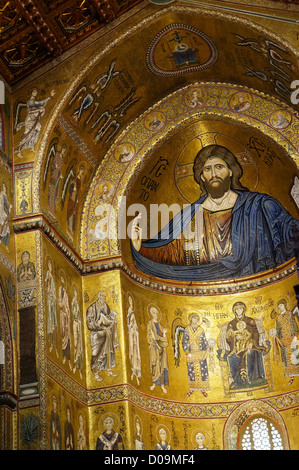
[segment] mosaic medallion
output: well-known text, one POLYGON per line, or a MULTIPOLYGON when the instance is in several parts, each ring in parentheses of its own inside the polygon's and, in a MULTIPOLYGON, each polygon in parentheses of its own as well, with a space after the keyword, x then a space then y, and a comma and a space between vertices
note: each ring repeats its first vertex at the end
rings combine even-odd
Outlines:
POLYGON ((174 23, 169 25, 160 31, 160 32, 153 40, 147 52, 147 64, 149 68, 154 74, 165 77, 174 77, 191 72, 203 70, 212 66, 217 60, 218 56, 218 52, 211 39, 202 32, 195 28, 190 26, 178 23, 174 23))

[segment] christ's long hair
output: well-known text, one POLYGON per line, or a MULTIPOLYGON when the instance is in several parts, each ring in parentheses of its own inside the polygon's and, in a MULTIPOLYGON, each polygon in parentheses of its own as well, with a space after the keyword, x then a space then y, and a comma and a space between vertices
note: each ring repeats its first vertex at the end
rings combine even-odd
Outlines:
POLYGON ((244 187, 240 181, 243 174, 243 171, 241 166, 232 152, 226 148, 222 146, 216 144, 212 144, 205 147, 200 150, 196 156, 194 162, 193 169, 194 179, 199 185, 202 191, 201 196, 205 195, 207 192, 201 177, 204 165, 207 159, 215 157, 219 158, 226 162, 228 168, 232 171, 231 184, 231 189, 242 190, 248 190, 248 188, 244 187))

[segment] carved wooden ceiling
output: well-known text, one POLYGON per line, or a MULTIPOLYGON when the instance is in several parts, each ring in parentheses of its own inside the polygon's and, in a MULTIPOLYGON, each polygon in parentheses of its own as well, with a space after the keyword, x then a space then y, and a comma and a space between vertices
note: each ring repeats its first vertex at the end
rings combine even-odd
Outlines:
MULTIPOLYGON (((135 5, 139 4, 143 0, 0 0, 0 73, 10 85, 13 85, 34 71, 85 39, 92 34, 119 17, 135 5)), ((299 0, 269 0, 281 8, 286 4, 298 4, 299 0)), ((168 0, 156 0, 158 4, 168 3, 168 0)), ((251 3, 246 0, 239 0, 239 4, 251 3)), ((225 0, 221 3, 230 3, 225 0)))
POLYGON ((0 0, 0 72, 10 85, 12 85, 49 61, 58 56, 106 25, 140 2, 140 0, 0 0))

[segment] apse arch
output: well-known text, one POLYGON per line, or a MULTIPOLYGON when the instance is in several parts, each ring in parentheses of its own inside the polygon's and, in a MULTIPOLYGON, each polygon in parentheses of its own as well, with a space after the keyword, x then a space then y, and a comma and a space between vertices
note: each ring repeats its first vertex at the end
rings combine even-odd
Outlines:
MULTIPOLYGON (((295 133, 299 123, 297 113, 280 101, 255 90, 226 83, 206 83, 197 82, 180 89, 158 102, 132 123, 128 127, 113 144, 103 160, 94 178, 85 201, 81 229, 81 258, 98 260, 102 257, 122 255, 121 245, 118 238, 119 231, 117 225, 120 221, 121 203, 153 154, 157 156, 163 145, 179 134, 198 124, 211 121, 234 124, 239 130, 256 131, 277 146, 279 155, 272 154, 272 158, 283 159, 285 164, 289 161, 297 172, 299 143, 295 133), (108 236, 97 235, 96 230, 102 226, 103 218, 101 192, 103 184, 112 186, 111 193, 108 202, 106 218, 108 236), (239 94, 247 94, 252 101, 249 107, 241 111, 233 109, 231 104, 234 97, 239 94), (195 90, 204 97, 203 102, 195 109, 186 103, 186 97, 192 95, 195 90), (273 126, 273 116, 281 112, 291 117, 284 126, 273 126), (151 116, 160 116, 162 126, 153 133, 146 124, 151 116), (130 159, 124 163, 119 161, 120 150, 131 146, 134 150, 130 159), (221 104, 215 104, 213 100, 217 94, 222 94, 221 104), (123 173, 118 169, 123 165, 123 173)), ((267 161, 265 168, 269 170, 273 162, 267 161)), ((204 139, 208 142, 208 130, 204 139)), ((262 155, 257 155, 256 160, 260 159, 262 155)))
MULTIPOLYGON (((42 173, 45 162, 47 145, 56 122, 63 113, 73 95, 83 81, 101 62, 114 49, 121 46, 129 37, 133 37, 139 31, 159 23, 162 18, 165 22, 172 21, 173 16, 183 14, 185 19, 186 24, 194 14, 199 19, 203 17, 217 21, 224 21, 232 25, 241 25, 244 29, 244 34, 253 31, 257 34, 263 34, 267 38, 268 44, 277 44, 278 48, 276 54, 278 57, 279 50, 285 50, 292 57, 295 53, 294 48, 283 39, 278 37, 271 31, 264 28, 257 24, 245 19, 237 19, 230 15, 220 12, 212 12, 208 9, 199 10, 191 6, 186 7, 170 5, 162 8, 141 21, 133 27, 129 28, 127 31, 107 45, 81 70, 64 95, 57 104, 53 113, 46 126, 36 157, 33 175, 33 213, 39 213, 43 211, 43 204, 41 199, 41 195, 43 191, 41 182, 42 180, 42 173)), ((178 84, 180 87, 189 81, 189 77, 186 73, 178 84)), ((245 74, 241 77, 237 77, 240 83, 245 83, 248 79, 245 74)), ((163 97, 164 91, 157 91, 157 100, 163 97)), ((263 81, 261 80, 261 90, 263 87, 263 81)), ((101 154, 101 147, 99 147, 99 154, 101 154)), ((111 144, 116 141, 112 139, 111 144)), ((194 81, 193 75, 191 80, 194 81)))

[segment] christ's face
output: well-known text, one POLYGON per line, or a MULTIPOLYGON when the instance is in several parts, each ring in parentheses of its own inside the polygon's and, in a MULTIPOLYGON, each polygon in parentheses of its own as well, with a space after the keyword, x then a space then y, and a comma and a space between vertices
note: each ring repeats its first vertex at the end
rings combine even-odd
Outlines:
POLYGON ((203 167, 201 178, 204 183, 206 189, 209 194, 213 197, 217 198, 222 197, 225 192, 227 192, 230 187, 230 179, 232 175, 232 172, 227 165, 225 161, 218 157, 211 157, 207 159, 203 167))

